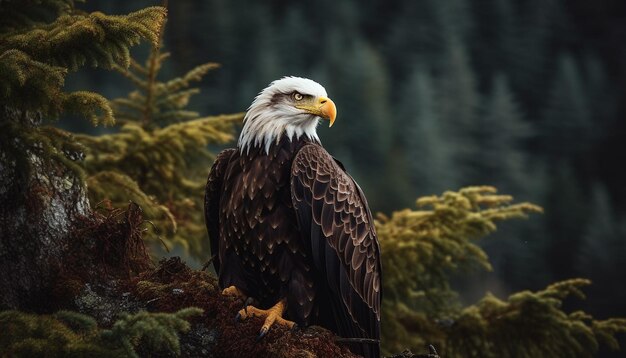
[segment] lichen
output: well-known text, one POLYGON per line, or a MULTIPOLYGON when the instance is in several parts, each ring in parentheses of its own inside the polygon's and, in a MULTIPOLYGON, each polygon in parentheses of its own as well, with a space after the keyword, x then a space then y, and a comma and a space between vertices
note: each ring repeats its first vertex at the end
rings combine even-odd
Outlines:
POLYGON ((116 281, 111 281, 106 285, 99 285, 96 289, 92 288, 93 284, 85 284, 82 291, 74 298, 74 305, 77 310, 94 318, 100 326, 108 327, 123 314, 131 313, 135 313, 146 309, 145 305, 133 298, 129 292, 121 293, 116 281))

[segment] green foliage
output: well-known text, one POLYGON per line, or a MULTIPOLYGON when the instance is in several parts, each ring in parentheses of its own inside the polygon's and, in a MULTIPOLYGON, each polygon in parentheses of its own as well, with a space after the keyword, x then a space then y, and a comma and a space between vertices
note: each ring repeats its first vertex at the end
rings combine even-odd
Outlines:
POLYGON ((496 195, 493 187, 469 187, 458 192, 446 192, 441 197, 431 196, 421 198, 416 202, 419 208, 431 207, 431 210, 404 210, 396 212, 389 218, 379 214, 377 230, 380 241, 386 275, 384 282, 385 295, 392 301, 398 301, 405 297, 421 297, 419 303, 438 309, 443 308, 447 310, 447 302, 438 302, 432 301, 438 295, 433 295, 431 290, 445 293, 446 298, 451 292, 448 282, 452 273, 482 269, 490 270, 491 266, 484 251, 473 241, 496 230, 496 221, 519 217, 525 217, 526 213, 542 211, 539 207, 526 203, 510 205, 511 197, 504 195, 496 195))
POLYGON ((566 313, 561 308, 563 301, 570 296, 586 298, 580 289, 591 282, 583 279, 573 279, 555 283, 538 292, 523 291, 512 295, 504 302, 489 293, 476 304, 463 309, 451 325, 439 327, 446 337, 441 343, 443 355, 447 357, 468 357, 472 356, 495 357, 511 356, 520 357, 593 357, 598 350, 600 343, 607 343, 611 349, 618 349, 614 334, 626 331, 626 319, 611 319, 604 321, 595 321, 591 315, 581 311, 566 313))
POLYGON ((129 94, 127 98, 118 98, 111 101, 119 124, 130 123, 139 123, 153 127, 158 126, 164 126, 174 123, 199 118, 199 113, 185 109, 188 105, 191 96, 200 93, 199 88, 189 88, 193 82, 198 82, 211 70, 217 68, 219 64, 211 63, 206 63, 198 66, 181 76, 165 82, 158 82, 156 78, 162 66, 164 60, 168 58, 170 54, 153 51, 144 67, 131 59, 131 66, 129 70, 120 67, 116 67, 118 71, 130 80, 137 89, 129 94))
POLYGON ((100 203, 105 198, 111 202, 115 207, 120 207, 125 203, 132 201, 141 207, 145 217, 158 224, 159 228, 163 229, 165 234, 173 234, 176 230, 176 221, 169 209, 165 206, 158 203, 154 197, 148 195, 142 191, 134 180, 126 175, 112 171, 104 171, 88 177, 86 182, 89 189, 88 195, 91 203, 100 203))
POLYGON ((529 203, 512 204, 512 197, 505 195, 497 195, 494 187, 468 187, 456 192, 446 192, 440 196, 423 197, 416 201, 419 210, 404 210, 395 212, 390 218, 380 215, 377 224, 385 271, 382 323, 383 347, 387 352, 400 351, 408 346, 416 351, 427 344, 434 344, 444 357, 591 357, 598 351, 601 342, 614 349, 618 348, 614 335, 626 331, 626 319, 595 320, 587 313, 579 311, 568 314, 561 309, 562 301, 571 296, 584 298, 581 288, 591 283, 586 279, 574 279, 555 283, 538 292, 525 291, 513 294, 505 301, 501 300, 489 293, 476 304, 463 307, 450 282, 453 277, 481 270, 491 270, 491 265, 485 252, 476 244, 477 240, 495 231, 497 222, 514 218, 524 218, 530 213, 542 212, 541 208, 529 203))
MULTIPOLYGON (((47 158, 61 163, 80 177, 84 178, 82 168, 74 161, 79 157, 82 147, 74 141, 73 136, 62 130, 48 126, 30 128, 30 130, 26 130, 19 120, 13 121, 9 119, 0 123, 0 150, 10 152, 17 160, 18 171, 23 178, 27 177, 33 167, 29 163, 29 155, 34 152, 41 154, 47 158)), ((16 118, 15 112, 13 112, 8 118, 16 118)))
POLYGON ((18 160, 19 172, 22 178, 28 177, 30 153, 35 152, 47 159, 59 161, 82 178, 84 173, 75 161, 80 158, 81 148, 67 132, 54 128, 41 126, 44 121, 57 118, 64 113, 90 118, 93 125, 114 123, 113 111, 106 99, 97 93, 85 91, 65 92, 63 88, 66 75, 86 64, 108 68, 115 66, 129 66, 128 48, 138 43, 142 38, 155 42, 165 17, 166 9, 159 7, 148 8, 123 16, 108 16, 98 12, 89 14, 76 10, 72 0, 34 0, 24 1, 8 0, 0 2, 0 128, 2 151, 12 152, 18 160))
MULTIPOLYGON (((200 259, 208 255, 208 242, 204 225, 202 195, 208 168, 215 157, 206 146, 226 143, 234 140, 234 125, 242 120, 241 114, 200 117, 198 113, 187 109, 191 96, 200 91, 191 84, 202 79, 217 64, 207 63, 196 67, 182 76, 166 81, 160 81, 157 77, 168 54, 159 52, 160 44, 156 44, 145 64, 141 65, 132 59, 129 71, 121 67, 115 67, 138 88, 130 93, 128 97, 115 99, 111 103, 120 128, 118 132, 99 136, 79 135, 79 139, 88 149, 86 160, 90 198, 93 204, 109 198, 116 207, 125 207, 130 199, 143 207, 146 218, 155 224, 158 235, 163 235, 163 240, 169 247, 179 246, 200 259)), ((153 240, 153 249, 161 248, 159 240, 153 240)))
POLYGON ((193 316, 200 315, 203 311, 200 309, 191 307, 180 310, 174 313, 151 313, 143 311, 136 314, 132 314, 124 315, 120 320, 116 321, 110 330, 104 330, 101 334, 103 340, 117 343, 122 346, 126 354, 131 357, 138 357, 135 351, 138 343, 151 352, 166 351, 173 352, 177 355, 180 355, 180 346, 177 332, 187 332, 190 328, 190 323, 186 320, 193 316))
POLYGON ((52 315, 37 315, 14 311, 0 312, 0 329, 3 333, 0 337, 0 350, 4 356, 19 357, 43 356, 50 357, 138 357, 137 350, 148 351, 154 354, 161 352, 179 355, 181 351, 177 333, 190 330, 189 318, 201 314, 202 310, 195 308, 186 308, 174 313, 153 313, 143 312, 125 315, 113 324, 112 329, 100 329, 93 318, 79 313, 68 311, 60 311, 52 315))
POLYGON ((61 113, 68 112, 91 118, 93 123, 113 124, 114 119, 108 102, 100 95, 92 92, 80 91, 69 93, 62 91, 66 74, 86 65, 108 68, 115 66, 128 67, 130 62, 129 49, 143 38, 155 43, 165 16, 165 8, 151 7, 124 16, 112 16, 97 12, 86 14, 74 9, 74 1, 52 1, 3 1, 0 6, 0 106, 42 113, 47 118, 57 118, 61 113))

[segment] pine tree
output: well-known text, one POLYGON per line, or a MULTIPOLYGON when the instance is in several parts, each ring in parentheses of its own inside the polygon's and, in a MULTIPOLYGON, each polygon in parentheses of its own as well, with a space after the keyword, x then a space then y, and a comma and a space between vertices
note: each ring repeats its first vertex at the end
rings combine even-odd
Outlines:
POLYGON ((386 40, 387 55, 390 71, 394 79, 403 79, 413 69, 415 62, 431 65, 435 64, 444 46, 444 43, 440 29, 440 19, 436 16, 437 10, 437 1, 422 1, 418 2, 410 1, 403 4, 402 10, 395 14, 393 23, 389 24, 388 36, 386 40))
POLYGON ((411 193, 422 195, 431 195, 457 185, 457 180, 454 176, 452 152, 454 144, 446 139, 434 102, 435 97, 431 75, 421 66, 415 69, 410 77, 403 91, 403 99, 399 104, 399 111, 394 115, 404 123, 397 126, 401 141, 404 145, 402 151, 405 155, 404 159, 407 163, 410 182, 411 193))
MULTIPOLYGON (((536 118, 541 116, 541 111, 545 105, 545 99, 548 95, 550 90, 550 81, 553 71, 550 66, 554 62, 551 48, 554 28, 557 21, 556 14, 566 13, 561 1, 531 0, 517 3, 514 14, 517 18, 518 28, 513 30, 515 38, 508 37, 501 40, 518 45, 514 48, 510 46, 509 56, 506 72, 510 79, 512 87, 517 94, 524 94, 519 98, 524 101, 524 107, 529 118, 536 118)), ((499 32, 503 30, 499 28, 495 30, 499 32)))
MULTIPOLYGON (((506 75, 498 74, 493 78, 490 96, 484 97, 483 111, 476 119, 476 157, 473 182, 483 183, 500 188, 518 197, 527 199, 529 194, 528 189, 532 176, 528 166, 524 145, 531 134, 531 128, 526 122, 510 89, 506 75)), ((531 224, 514 222, 503 225, 493 240, 484 241, 481 247, 493 257, 493 264, 505 287, 507 282, 527 283, 528 264, 540 261, 532 254, 537 254, 534 249, 538 244, 540 230, 536 230, 529 237, 531 224)))
POLYGON ((434 13, 436 17, 439 25, 439 29, 444 40, 449 40, 453 38, 458 39, 461 43, 466 43, 466 40, 470 38, 474 27, 472 14, 469 0, 450 0, 448 1, 433 1, 434 13))
POLYGON ((81 148, 67 132, 47 125, 61 116, 74 115, 91 119, 93 124, 113 124, 113 111, 106 99, 97 93, 84 91, 66 92, 63 87, 66 76, 84 66, 100 67, 110 69, 117 66, 126 67, 130 64, 129 48, 143 39, 156 43, 166 12, 162 7, 151 7, 126 15, 110 16, 100 12, 86 13, 76 9, 72 0, 11 1, 0 1, 0 169, 0 270, 1 307, 32 307, 37 304, 36 296, 47 289, 55 271, 61 263, 63 251, 70 233, 79 217, 90 214, 90 208, 85 196, 84 173, 79 164, 82 155, 81 148), (24 298, 24 292, 31 294, 24 298))
POLYGON ((582 242, 576 255, 575 266, 577 272, 588 276, 594 283, 591 292, 592 300, 602 313, 609 314, 613 312, 623 312, 626 308, 626 290, 622 284, 626 279, 626 272, 620 268, 626 267, 626 218, 615 213, 611 200, 605 187, 600 184, 595 184, 593 189, 590 207, 590 218, 582 237, 582 242))
POLYGON ((37 112, 50 119, 58 118, 61 113, 74 113, 90 118, 94 124, 102 123, 109 124, 113 122, 112 111, 105 98, 95 93, 83 91, 65 93, 62 89, 66 74, 86 65, 108 68, 116 66, 127 67, 130 62, 129 47, 138 43, 142 37, 156 43, 159 29, 153 24, 160 24, 165 14, 162 8, 149 8, 124 16, 108 16, 98 12, 87 14, 75 10, 73 0, 43 0, 38 6, 22 1, 3 1, 0 5, 2 13, 0 25, 0 81, 2 87, 0 91, 0 106, 37 112))
POLYGON ((86 65, 105 68, 128 67, 130 61, 129 48, 145 37, 156 44, 160 27, 165 15, 164 9, 157 7, 149 8, 124 16, 110 16, 97 12, 86 14, 76 10, 72 0, 44 0, 36 6, 28 2, 18 1, 3 1, 0 5, 0 104, 3 111, 3 144, 19 138, 30 145, 37 143, 43 152, 70 167, 79 171, 74 162, 66 157, 62 152, 79 149, 61 132, 39 127, 43 120, 58 119, 61 114, 75 114, 90 119, 94 125, 102 124, 111 125, 114 121, 113 112, 107 100, 97 93, 85 91, 63 92, 63 86, 66 75, 86 65))
POLYGON ((493 187, 469 187, 456 192, 446 192, 440 196, 423 197, 417 200, 418 210, 399 210, 390 217, 379 215, 377 225, 385 274, 383 289, 385 296, 382 306, 382 334, 383 351, 394 352, 409 347, 416 352, 427 344, 433 344, 443 357, 593 357, 602 342, 613 349, 619 349, 615 334, 626 332, 626 319, 612 318, 600 321, 581 311, 567 313, 562 310, 562 302, 570 296, 585 298, 581 289, 591 283, 586 279, 573 279, 555 283, 537 292, 523 291, 510 295, 507 300, 502 300, 489 293, 476 304, 463 307, 456 292, 450 285, 450 277, 492 269, 487 256, 475 241, 495 231, 497 222, 514 218, 522 218, 531 213, 540 212, 541 208, 528 203, 511 204, 512 198, 506 195, 498 195, 493 187))
POLYGON ((588 56, 584 62, 584 68, 586 91, 589 98, 590 112, 593 116, 593 123, 592 127, 588 129, 593 148, 585 153, 586 159, 585 167, 592 167, 601 166, 597 160, 598 155, 597 148, 604 146, 606 137, 615 137, 612 133, 614 126, 620 122, 619 107, 620 100, 619 99, 620 93, 612 88, 613 80, 607 71, 606 64, 600 59, 594 56, 588 56))
POLYGON ((476 121, 480 100, 475 77, 467 50, 461 39, 453 34, 446 41, 446 48, 444 54, 444 59, 438 67, 439 76, 436 85, 436 99, 438 116, 442 122, 442 126, 448 140, 454 143, 455 152, 453 154, 455 166, 465 179, 460 185, 466 185, 474 183, 470 179, 476 177, 475 169, 478 159, 476 155, 478 144, 476 140, 477 132, 476 121))
POLYGON ((546 228, 550 235, 546 244, 545 260, 553 276, 559 279, 568 277, 571 272, 575 272, 575 257, 580 248, 583 233, 581 229, 585 227, 589 218, 585 210, 586 201, 580 181, 575 175, 571 166, 565 163, 561 163, 554 168, 550 168, 545 201, 546 215, 546 228))
POLYGON ((162 53, 159 42, 154 46, 144 66, 130 59, 130 69, 115 67, 138 88, 125 97, 114 99, 111 104, 120 127, 119 133, 96 136, 81 135, 77 136, 89 150, 86 159, 91 202, 95 204, 109 198, 115 207, 125 207, 130 199, 143 208, 147 219, 154 223, 157 232, 152 237, 154 251, 159 254, 160 237, 168 248, 179 246, 200 260, 208 255, 208 241, 203 216, 203 190, 207 173, 214 156, 208 149, 208 145, 223 144, 234 140, 234 125, 242 119, 242 114, 202 117, 196 112, 187 109, 191 97, 200 91, 191 84, 199 81, 212 69, 216 68, 217 64, 207 63, 198 66, 181 76, 163 82, 157 77, 169 53, 162 53))
POLYGON ((564 53, 559 60, 557 74, 542 121, 542 134, 541 143, 547 157, 552 160, 574 160, 582 153, 589 149, 591 143, 593 130, 592 119, 585 84, 579 68, 574 58, 570 55, 564 53))
POLYGON ((477 125, 480 129, 477 135, 478 142, 477 151, 479 162, 477 166, 478 175, 474 180, 494 186, 516 194, 524 194, 524 187, 527 180, 526 156, 523 149, 525 142, 532 133, 530 125, 525 122, 522 114, 509 87, 507 79, 503 74, 495 76, 492 85, 491 94, 487 101, 484 114, 477 119, 477 125))

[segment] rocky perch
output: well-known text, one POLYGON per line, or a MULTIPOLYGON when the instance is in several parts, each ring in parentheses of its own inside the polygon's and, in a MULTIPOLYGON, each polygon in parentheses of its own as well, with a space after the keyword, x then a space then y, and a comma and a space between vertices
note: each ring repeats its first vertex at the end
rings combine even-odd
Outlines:
POLYGON ((290 331, 284 327, 274 326, 261 341, 255 340, 264 321, 260 318, 237 322, 234 318, 236 313, 244 304, 243 300, 224 296, 220 292, 215 277, 205 272, 191 270, 176 257, 161 261, 157 268, 143 273, 129 282, 128 291, 132 297, 143 303, 149 311, 174 312, 186 307, 197 307, 203 310, 202 316, 192 319, 192 329, 181 337, 182 356, 196 356, 237 357, 244 356, 269 357, 355 357, 346 348, 335 343, 335 336, 327 330, 317 327, 290 331))

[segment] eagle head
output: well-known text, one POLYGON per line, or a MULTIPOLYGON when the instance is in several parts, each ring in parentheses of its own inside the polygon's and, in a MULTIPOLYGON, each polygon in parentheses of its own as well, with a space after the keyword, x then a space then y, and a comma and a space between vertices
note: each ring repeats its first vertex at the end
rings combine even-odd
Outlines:
POLYGON ((271 83, 268 87, 261 91, 249 107, 244 119, 244 123, 238 144, 240 151, 249 150, 253 146, 264 146, 267 153, 271 144, 279 141, 284 133, 291 141, 294 137, 299 138, 304 135, 311 139, 320 141, 315 130, 320 119, 328 119, 331 127, 335 120, 337 112, 334 102, 328 98, 325 88, 313 80, 297 77, 284 77, 271 83))

